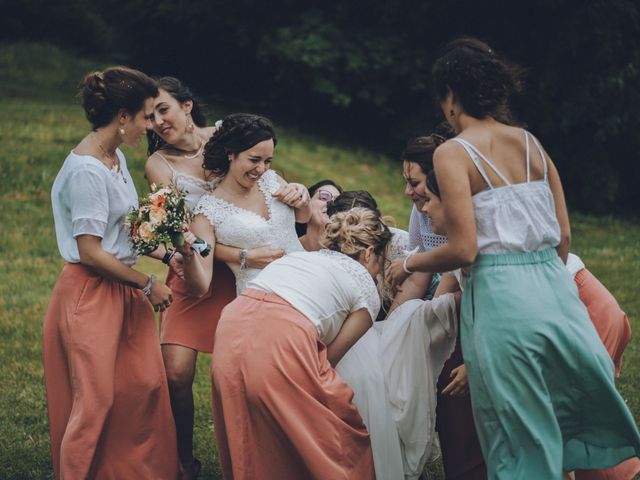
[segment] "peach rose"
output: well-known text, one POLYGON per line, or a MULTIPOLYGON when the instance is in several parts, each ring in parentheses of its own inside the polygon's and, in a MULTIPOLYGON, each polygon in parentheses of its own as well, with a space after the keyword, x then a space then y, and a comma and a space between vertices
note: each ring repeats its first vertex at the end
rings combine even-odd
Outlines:
POLYGON ((139 229, 138 234, 139 232, 140 237, 143 241, 147 242, 151 241, 155 237, 155 233, 153 231, 152 226, 150 222, 144 222, 140 225, 139 229))
POLYGON ((149 217, 151 224, 156 225, 161 223, 167 218, 167 214, 164 208, 153 206, 151 206, 149 213, 149 217))

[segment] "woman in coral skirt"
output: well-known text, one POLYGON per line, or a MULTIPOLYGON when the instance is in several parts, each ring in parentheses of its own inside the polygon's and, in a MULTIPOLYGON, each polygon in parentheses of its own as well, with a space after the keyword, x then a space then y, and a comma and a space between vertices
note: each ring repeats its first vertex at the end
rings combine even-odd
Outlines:
POLYGON ((175 480, 179 474, 176 440, 166 379, 157 338, 156 324, 149 302, 160 311, 171 305, 171 290, 165 285, 131 267, 137 260, 129 241, 123 220, 131 208, 137 207, 138 196, 119 145, 136 146, 148 126, 157 87, 155 82, 141 72, 123 67, 114 67, 87 75, 82 82, 80 94, 92 130, 66 158, 53 184, 52 201, 58 247, 66 263, 53 291, 44 322, 43 357, 51 440, 52 462, 56 479, 115 478, 147 478, 175 480))

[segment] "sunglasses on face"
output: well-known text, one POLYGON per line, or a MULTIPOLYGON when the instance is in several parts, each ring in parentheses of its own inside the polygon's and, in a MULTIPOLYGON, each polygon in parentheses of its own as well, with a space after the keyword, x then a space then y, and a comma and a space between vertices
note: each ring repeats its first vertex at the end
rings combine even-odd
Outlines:
POLYGON ((334 199, 334 195, 329 191, 325 190, 318 190, 318 193, 317 198, 322 201, 326 202, 330 201, 334 199))

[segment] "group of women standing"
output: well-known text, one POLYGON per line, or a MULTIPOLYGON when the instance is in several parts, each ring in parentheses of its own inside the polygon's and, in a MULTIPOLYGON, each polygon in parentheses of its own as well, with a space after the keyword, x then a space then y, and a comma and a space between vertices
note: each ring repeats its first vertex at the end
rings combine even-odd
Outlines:
POLYGON ((59 249, 66 262, 51 299, 44 323, 44 364, 55 478, 197 478, 201 464, 193 455, 193 383, 197 352, 212 352, 213 416, 220 462, 225 479, 417 478, 438 449, 435 434, 438 429, 447 478, 561 478, 581 469, 586 478, 632 478, 640 469, 640 434, 614 383, 613 357, 618 364, 629 337, 628 322, 614 311, 618 304, 573 256, 575 283, 565 267, 570 241, 569 224, 558 172, 536 138, 512 123, 507 101, 519 82, 514 68, 482 42, 464 38, 447 45, 433 67, 433 80, 453 139, 434 134, 410 140, 403 154, 406 192, 414 202, 408 233, 389 227, 368 192, 344 192, 335 181, 322 181, 310 188, 287 182, 270 169, 278 139, 270 120, 254 114, 233 114, 209 128, 193 95, 181 82, 169 76, 155 81, 139 71, 116 66, 84 77, 80 94, 92 131, 68 155, 52 187, 52 202, 59 249), (119 144, 136 145, 146 131, 149 139, 148 182, 182 188, 193 220, 178 251, 161 247, 151 255, 170 266, 166 285, 131 268, 136 261, 122 218, 137 203, 137 195, 119 144), (214 254, 203 258, 189 247, 197 236, 214 246, 214 254), (161 314, 159 343, 149 301, 161 314))

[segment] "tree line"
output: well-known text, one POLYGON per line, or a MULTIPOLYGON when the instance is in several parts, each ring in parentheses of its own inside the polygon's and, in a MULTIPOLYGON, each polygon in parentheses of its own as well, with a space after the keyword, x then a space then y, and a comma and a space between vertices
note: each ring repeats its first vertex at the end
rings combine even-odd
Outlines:
POLYGON ((632 0, 542 0, 526 2, 455 0, 384 0, 368 2, 341 0, 312 1, 274 0, 269 2, 208 0, 105 0, 21 1, 1 0, 0 33, 4 41, 31 40, 58 43, 85 54, 98 55, 159 75, 173 74, 190 83, 202 96, 275 115, 276 119, 336 135, 339 139, 397 155, 408 137, 431 131, 442 119, 430 89, 430 68, 439 46, 461 34, 483 38, 499 52, 527 69, 525 94, 514 100, 515 115, 542 140, 561 172, 570 204, 576 209, 593 212, 637 211, 640 204, 640 190, 636 185, 640 177, 640 117, 640 4, 632 0))

